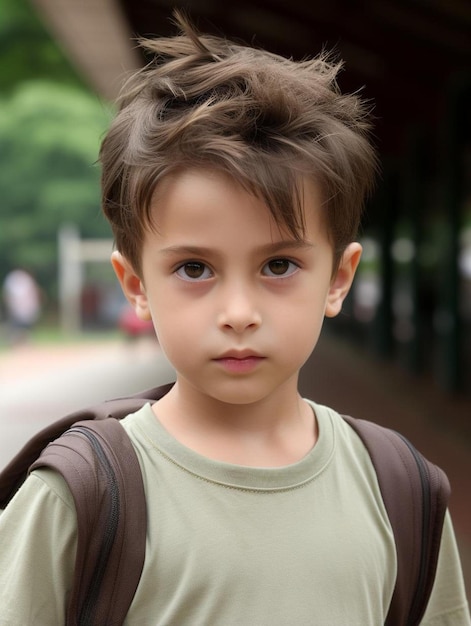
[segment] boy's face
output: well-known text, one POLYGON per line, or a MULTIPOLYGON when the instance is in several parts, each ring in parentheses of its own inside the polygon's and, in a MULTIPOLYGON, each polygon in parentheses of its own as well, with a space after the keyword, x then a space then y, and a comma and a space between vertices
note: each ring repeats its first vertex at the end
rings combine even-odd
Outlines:
POLYGON ((298 372, 317 343, 324 316, 336 316, 349 289, 361 252, 359 244, 350 244, 343 256, 336 276, 332 277, 333 253, 323 224, 318 189, 311 183, 306 183, 304 195, 306 228, 304 242, 298 242, 285 230, 276 225, 267 207, 227 176, 210 170, 190 170, 164 180, 154 198, 153 217, 157 228, 147 231, 142 250, 142 276, 138 277, 128 262, 117 251, 113 256, 113 264, 126 294, 141 318, 152 318, 161 347, 176 370, 180 386, 189 386, 193 392, 224 403, 241 404, 257 402, 288 388, 296 391, 298 372))

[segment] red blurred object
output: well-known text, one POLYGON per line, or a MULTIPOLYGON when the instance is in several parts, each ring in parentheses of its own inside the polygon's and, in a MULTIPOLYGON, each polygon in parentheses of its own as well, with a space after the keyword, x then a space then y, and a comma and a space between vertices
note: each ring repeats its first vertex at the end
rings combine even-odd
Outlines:
POLYGON ((118 320, 118 327, 130 337, 136 337, 144 335, 151 335, 155 332, 151 321, 144 321, 139 318, 131 307, 126 306, 123 310, 118 320))

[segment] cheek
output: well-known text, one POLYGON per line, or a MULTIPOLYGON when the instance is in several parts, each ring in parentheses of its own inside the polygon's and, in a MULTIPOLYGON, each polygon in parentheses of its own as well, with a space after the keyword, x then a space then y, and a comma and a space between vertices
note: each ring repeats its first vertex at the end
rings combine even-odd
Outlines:
POLYGON ((272 310, 277 312, 280 322, 287 326, 293 325, 293 333, 307 331, 319 327, 323 320, 326 308, 328 288, 314 288, 309 284, 297 292, 289 293, 279 302, 275 302, 272 310))
POLYGON ((275 315, 275 324, 279 325, 278 337, 284 338, 284 349, 294 358, 307 359, 310 355, 319 337, 322 327, 324 319, 325 303, 321 296, 317 295, 316 297, 309 295, 305 297, 289 304, 293 305, 286 310, 283 315, 275 315))
POLYGON ((156 309, 154 308, 152 312, 153 323, 160 343, 162 347, 166 344, 184 342, 187 329, 187 325, 182 318, 179 311, 175 311, 173 314, 169 311, 162 311, 162 308, 156 309))
POLYGON ((309 357, 315 346, 319 338, 323 322, 323 318, 308 317, 302 319, 298 319, 293 322, 291 326, 291 331, 286 336, 286 349, 291 355, 293 359, 304 362, 309 357))
POLYGON ((182 332, 178 325, 174 325, 154 323, 160 348, 167 359, 176 370, 186 370, 191 364, 192 357, 195 353, 193 346, 188 340, 187 332, 182 332))
POLYGON ((166 300, 167 301, 155 302, 151 308, 153 321, 159 344, 162 350, 171 363, 175 363, 189 361, 195 353, 195 347, 201 344, 203 336, 202 329, 198 326, 201 318, 190 304, 183 306, 176 306, 173 302, 166 300))

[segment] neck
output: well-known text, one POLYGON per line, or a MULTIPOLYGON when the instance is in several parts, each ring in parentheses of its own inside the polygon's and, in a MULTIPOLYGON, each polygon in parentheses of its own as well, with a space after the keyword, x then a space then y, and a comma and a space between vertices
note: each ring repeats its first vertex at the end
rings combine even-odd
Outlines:
POLYGON ((218 460, 242 465, 259 466, 280 466, 296 462, 308 453, 315 443, 317 436, 315 417, 310 406, 303 401, 297 390, 297 380, 288 381, 271 396, 250 404, 228 404, 202 394, 184 381, 178 380, 170 392, 154 405, 154 413, 165 428, 181 443, 203 455, 218 460))

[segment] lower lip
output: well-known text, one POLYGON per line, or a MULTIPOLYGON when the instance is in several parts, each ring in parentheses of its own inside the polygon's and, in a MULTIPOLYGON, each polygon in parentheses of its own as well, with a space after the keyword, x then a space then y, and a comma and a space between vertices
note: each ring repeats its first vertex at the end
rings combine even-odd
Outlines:
POLYGON ((240 359, 227 357, 214 360, 226 370, 232 373, 247 373, 253 371, 264 359, 264 357, 254 357, 249 357, 240 359))

